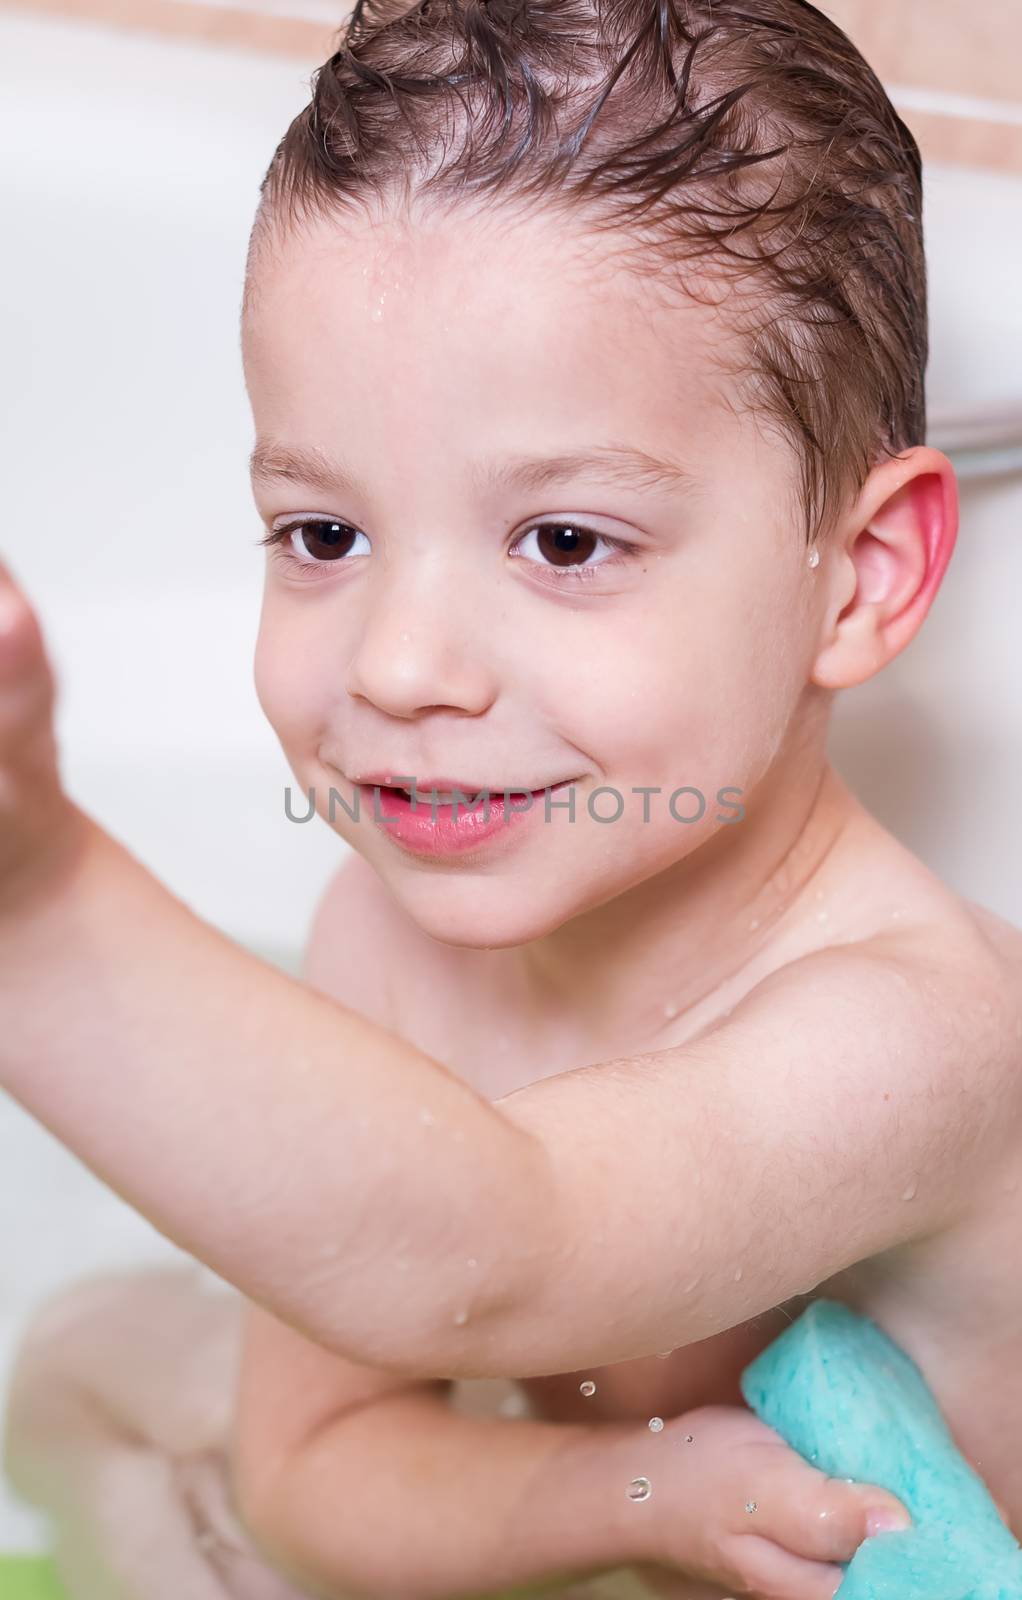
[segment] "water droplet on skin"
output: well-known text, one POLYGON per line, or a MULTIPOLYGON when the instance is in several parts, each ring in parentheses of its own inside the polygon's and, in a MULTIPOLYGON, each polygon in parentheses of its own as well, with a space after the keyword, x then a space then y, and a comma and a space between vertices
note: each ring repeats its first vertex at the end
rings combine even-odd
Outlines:
POLYGON ((468 1322, 468 1312, 463 1309, 455 1313, 453 1320, 455 1324, 461 1326, 468 1322))
POLYGON ((740 1265, 735 1271, 734 1276, 734 1281, 738 1282, 741 1278, 743 1273, 743 1269, 740 1265))
POLYGON ((690 1443, 694 1442, 694 1436, 691 1434, 685 1434, 685 1442, 690 1443))
POLYGON ((420 1112, 420 1121, 427 1126, 433 1126, 436 1122, 435 1116, 427 1108, 423 1108, 420 1112))
POLYGON ((693 1292, 700 1282, 702 1274, 699 1274, 687 1285, 684 1292, 689 1293, 693 1292))
POLYGON ((677 1017, 678 1013, 678 1008, 676 1004, 672 1002, 667 1002, 663 1008, 663 1013, 666 1018, 673 1019, 677 1017))
POLYGON ((902 1193, 902 1200, 909 1201, 915 1197, 917 1190, 917 1183, 914 1179, 902 1193))
POLYGON ((663 1419, 658 1417, 654 1417, 649 1420, 648 1426, 650 1431, 654 1433, 658 1433, 662 1431, 664 1427, 663 1419))
POLYGON ((751 1514, 757 1510, 757 1503, 754 1501, 748 1501, 745 1505, 746 1512, 751 1514))
POLYGON ((759 926, 759 919, 752 919, 749 924, 749 931, 755 931, 759 926))
POLYGON ((478 1264, 477 1258, 471 1257, 473 1258, 468 1258, 466 1264, 468 1268, 473 1269, 477 1268, 478 1264))
POLYGON ((820 557, 819 550, 814 548, 810 553, 808 559, 808 563, 811 568, 815 568, 819 565, 820 557))
POLYGON ((662 1352, 656 1354, 656 1359, 661 1360, 666 1360, 673 1354, 673 1350, 669 1350, 662 1352))
POLYGON ((596 1384, 591 1380, 585 1380, 580 1385, 580 1393, 586 1397, 591 1397, 596 1391, 596 1384))
POLYGON ((651 1494, 651 1485, 649 1480, 643 1476, 631 1480, 627 1493, 629 1499, 637 1502, 647 1500, 651 1494))

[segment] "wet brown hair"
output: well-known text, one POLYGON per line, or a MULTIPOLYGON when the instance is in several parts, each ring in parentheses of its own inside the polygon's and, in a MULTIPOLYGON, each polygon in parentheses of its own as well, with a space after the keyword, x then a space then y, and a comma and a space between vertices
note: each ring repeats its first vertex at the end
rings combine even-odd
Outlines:
POLYGON ((288 128, 263 179, 246 274, 245 315, 261 253, 300 221, 407 202, 535 204, 619 236, 625 264, 665 287, 700 297, 696 281, 685 268, 700 261, 727 290, 727 307, 743 356, 738 369, 751 405, 793 445, 799 461, 798 498, 808 543, 822 537, 880 459, 924 441, 928 335, 920 152, 872 69, 841 29, 806 0, 416 0, 357 0, 336 52, 312 76, 313 99, 288 128))

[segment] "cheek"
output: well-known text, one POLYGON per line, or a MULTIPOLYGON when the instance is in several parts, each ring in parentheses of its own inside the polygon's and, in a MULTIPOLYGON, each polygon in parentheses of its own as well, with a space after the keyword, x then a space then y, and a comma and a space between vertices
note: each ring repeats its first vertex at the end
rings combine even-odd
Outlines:
POLYGON ((773 757, 801 689, 790 634, 775 603, 747 594, 738 606, 732 594, 717 608, 710 596, 702 609, 680 603, 675 611, 638 620, 611 642, 605 629, 596 629, 589 641, 578 640, 577 661, 586 663, 571 691, 569 736, 621 785, 659 784, 666 790, 685 783, 697 786, 710 799, 721 786, 744 785, 760 775, 773 757))
POLYGON ((253 676, 257 698, 265 716, 283 743, 293 742, 305 735, 312 735, 322 722, 326 704, 325 695, 332 680, 330 672, 317 663, 315 641, 307 630, 285 625, 264 608, 255 647, 253 676))

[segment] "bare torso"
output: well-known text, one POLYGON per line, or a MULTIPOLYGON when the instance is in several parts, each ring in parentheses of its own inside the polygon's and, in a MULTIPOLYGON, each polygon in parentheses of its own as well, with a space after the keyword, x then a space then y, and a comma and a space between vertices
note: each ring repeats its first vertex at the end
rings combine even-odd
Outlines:
MULTIPOLYGON (((756 959, 674 1022, 656 1048, 678 1044, 727 1011, 764 976, 822 944, 885 936, 895 963, 900 948, 933 952, 935 974, 961 949, 997 972, 1002 993, 1017 995, 1002 1094, 1009 1155, 951 1229, 856 1264, 796 1299, 694 1345, 598 1369, 521 1380, 534 1413, 554 1421, 647 1420, 711 1403, 744 1405, 738 1383, 741 1371, 814 1297, 834 1298, 872 1317, 918 1363, 940 1406, 959 1448, 1009 1513, 1016 1536, 1022 1533, 1022 1279, 1016 1268, 1022 1223, 1022 932, 991 913, 958 898, 865 812, 843 853, 837 852, 809 907, 770 930, 756 959), (582 1397, 578 1385, 587 1377, 597 1384, 593 1397, 582 1397)), ((618 1049, 580 1055, 567 1040, 545 1044, 543 1031, 514 1013, 501 978, 508 951, 456 948, 424 936, 390 900, 367 867, 357 889, 362 909, 370 896, 378 935, 385 943, 386 1022, 494 1100, 538 1078, 622 1053, 618 1049)), ((934 1162, 941 1161, 939 1131, 934 1142, 934 1162)))

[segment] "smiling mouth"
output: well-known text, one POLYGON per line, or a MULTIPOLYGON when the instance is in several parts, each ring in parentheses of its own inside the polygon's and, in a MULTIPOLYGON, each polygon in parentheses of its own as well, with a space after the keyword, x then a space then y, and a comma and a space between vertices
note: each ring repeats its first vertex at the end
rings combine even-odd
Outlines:
POLYGON ((531 790, 523 786, 491 787, 483 785, 444 790, 428 788, 376 784, 363 787, 378 788, 382 795, 391 795, 402 799, 440 806, 452 806, 456 803, 460 806, 473 808, 487 799, 497 799, 503 802, 531 796, 537 798, 571 784, 576 780, 562 780, 556 783, 531 790))

